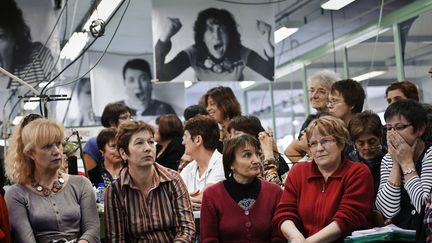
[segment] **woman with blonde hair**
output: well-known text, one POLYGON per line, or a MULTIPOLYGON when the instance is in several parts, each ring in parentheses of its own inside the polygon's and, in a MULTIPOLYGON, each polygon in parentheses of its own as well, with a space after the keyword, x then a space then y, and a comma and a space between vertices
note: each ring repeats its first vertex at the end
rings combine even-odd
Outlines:
POLYGON ((9 212, 12 234, 15 242, 70 242, 88 243, 99 242, 99 221, 96 208, 95 197, 90 181, 84 177, 65 174, 60 172, 60 168, 63 163, 62 159, 64 131, 61 124, 42 118, 32 121, 24 127, 20 124, 21 129, 14 132, 12 144, 8 151, 6 159, 6 174, 14 184, 7 191, 5 196, 9 212))

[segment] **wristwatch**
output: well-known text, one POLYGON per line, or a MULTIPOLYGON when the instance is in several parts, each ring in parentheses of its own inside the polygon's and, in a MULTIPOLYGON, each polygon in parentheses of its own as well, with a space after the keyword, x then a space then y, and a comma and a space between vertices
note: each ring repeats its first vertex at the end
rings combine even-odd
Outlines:
POLYGON ((404 176, 410 174, 417 171, 416 170, 415 168, 408 168, 404 170, 403 173, 404 176))

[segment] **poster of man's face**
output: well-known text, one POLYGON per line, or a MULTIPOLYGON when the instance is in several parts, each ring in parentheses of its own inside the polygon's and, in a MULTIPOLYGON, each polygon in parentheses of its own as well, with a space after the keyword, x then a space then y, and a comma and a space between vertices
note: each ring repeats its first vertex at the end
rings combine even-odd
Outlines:
POLYGON ((153 1, 153 38, 156 69, 156 78, 162 81, 182 81, 186 80, 205 81, 240 81, 244 80, 263 81, 272 81, 274 74, 274 44, 273 40, 274 22, 272 5, 241 5, 217 1, 183 0, 174 1, 168 0, 153 1))
MULTIPOLYGON (((152 122, 156 116, 164 114, 182 114, 184 107, 184 83, 156 83, 152 82, 153 73, 152 68, 152 55, 130 56, 111 54, 106 54, 100 62, 90 73, 92 92, 92 98, 93 108, 96 115, 100 116, 105 106, 109 103, 116 102, 120 102, 125 104, 130 108, 132 115, 135 119, 141 119, 152 122)), ((90 65, 96 62, 101 53, 89 53, 90 65)))

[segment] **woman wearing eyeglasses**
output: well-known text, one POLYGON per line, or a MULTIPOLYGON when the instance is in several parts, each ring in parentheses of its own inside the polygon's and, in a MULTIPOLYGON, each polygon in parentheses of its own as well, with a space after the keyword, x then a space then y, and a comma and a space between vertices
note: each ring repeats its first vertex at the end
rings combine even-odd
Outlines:
POLYGON ((284 191, 273 220, 274 225, 286 239, 292 242, 302 242, 306 240, 312 242, 322 242, 341 241, 353 231, 368 228, 370 224, 368 220, 371 213, 373 198, 373 181, 372 176, 367 166, 361 163, 356 163, 344 158, 343 153, 349 137, 348 132, 343 121, 331 116, 323 116, 311 122, 306 131, 310 152, 314 160, 309 163, 299 163, 291 169, 286 180, 284 191))
POLYGON ((350 79, 341 80, 334 83, 331 88, 327 105, 329 109, 329 113, 341 119, 348 125, 353 115, 362 111, 364 103, 365 97, 365 93, 363 88, 360 83, 354 80, 350 79))
POLYGON ((426 126, 426 114, 422 105, 415 101, 406 99, 408 100, 401 100, 391 104, 386 110, 384 116, 386 122, 388 153, 383 159, 381 165, 381 179, 376 201, 377 209, 394 224, 402 228, 416 230, 423 233, 419 235, 420 239, 424 239, 423 212, 431 191, 432 185, 432 148, 423 138, 426 126))
POLYGON ((293 140, 289 146, 285 149, 284 153, 292 163, 298 162, 305 156, 308 151, 307 145, 304 138, 302 139, 303 132, 311 121, 317 118, 322 114, 328 112, 328 108, 327 105, 330 91, 332 84, 340 79, 336 73, 332 71, 328 70, 322 70, 313 74, 309 79, 308 86, 309 101, 311 105, 317 112, 317 114, 312 114, 307 117, 300 130, 300 135, 298 136, 298 140, 293 140))

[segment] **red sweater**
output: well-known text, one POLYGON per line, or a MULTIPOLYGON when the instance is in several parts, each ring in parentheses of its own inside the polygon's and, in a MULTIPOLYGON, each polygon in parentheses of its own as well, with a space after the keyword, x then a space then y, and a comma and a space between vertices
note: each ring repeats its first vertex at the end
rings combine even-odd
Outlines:
POLYGON ((275 184, 264 181, 261 181, 261 189, 256 201, 249 211, 245 211, 234 201, 225 188, 223 181, 211 186, 204 191, 201 208, 200 230, 202 243, 217 242, 279 242, 280 238, 276 237, 277 231, 272 229, 272 216, 273 216, 282 193, 280 187, 275 184))
POLYGON ((8 212, 6 204, 4 199, 0 194, 0 243, 8 243, 12 242, 11 237, 11 231, 9 221, 8 212))
POLYGON ((293 221, 298 229, 306 237, 313 235, 335 220, 342 232, 342 237, 350 235, 352 231, 369 228, 370 224, 369 221, 374 193, 372 176, 367 166, 361 163, 356 163, 349 160, 344 160, 339 169, 330 176, 326 183, 315 162, 309 162, 296 164, 289 173, 287 177, 283 194, 273 219, 274 226, 280 233, 280 226, 285 220, 289 220, 293 221))

